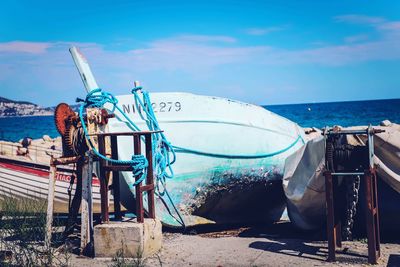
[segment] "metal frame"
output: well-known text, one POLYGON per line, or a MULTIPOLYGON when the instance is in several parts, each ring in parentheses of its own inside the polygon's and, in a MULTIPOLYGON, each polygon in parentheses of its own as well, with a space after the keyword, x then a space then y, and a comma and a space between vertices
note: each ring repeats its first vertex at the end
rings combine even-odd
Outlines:
POLYGON ((328 261, 336 261, 336 246, 340 248, 342 244, 341 235, 341 221, 334 215, 339 212, 336 198, 335 197, 338 186, 338 181, 334 177, 343 176, 363 176, 365 183, 365 195, 367 203, 366 208, 366 218, 368 245, 368 262, 371 264, 376 264, 380 256, 380 244, 379 221, 377 190, 377 185, 376 168, 373 162, 374 150, 373 138, 374 134, 385 131, 374 129, 370 126, 364 130, 347 130, 335 131, 327 128, 324 133, 325 139, 330 135, 366 134, 368 138, 369 168, 361 172, 357 170, 353 172, 333 172, 329 170, 324 171, 326 191, 327 221, 328 253, 328 261))
MULTIPOLYGON (((115 133, 105 133, 95 134, 98 138, 99 152, 104 155, 106 154, 105 141, 106 137, 110 137, 111 141, 111 156, 114 160, 118 158, 118 153, 117 140, 118 136, 133 136, 134 155, 138 155, 142 154, 141 147, 143 136, 145 143, 145 155, 148 162, 147 174, 145 186, 141 183, 136 186, 136 208, 137 222, 143 223, 144 221, 143 192, 147 192, 148 206, 148 218, 155 218, 154 180, 152 146, 152 134, 161 132, 163 131, 137 131, 139 132, 115 133)), ((109 188, 108 173, 113 172, 113 182, 112 187, 114 194, 114 209, 116 221, 122 218, 121 212, 120 199, 119 171, 132 171, 132 166, 130 165, 113 164, 103 159, 99 159, 100 165, 100 182, 101 204, 101 217, 102 223, 109 223, 109 216, 108 193, 109 188)), ((135 177, 136 181, 141 177, 135 177)))

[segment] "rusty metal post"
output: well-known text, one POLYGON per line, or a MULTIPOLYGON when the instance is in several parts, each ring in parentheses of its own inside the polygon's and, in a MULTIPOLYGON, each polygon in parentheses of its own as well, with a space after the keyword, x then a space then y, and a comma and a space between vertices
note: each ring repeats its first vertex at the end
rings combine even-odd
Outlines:
MULTIPOLYGON (((115 220, 121 220, 122 218, 121 212, 120 195, 120 189, 119 172, 117 171, 112 171, 112 186, 113 190, 114 208, 115 220)), ((113 135, 111 137, 111 157, 114 159, 118 159, 118 151, 117 140, 117 136, 113 135)))
POLYGON ((336 238, 337 234, 335 224, 335 217, 334 210, 335 212, 334 197, 334 189, 333 178, 330 171, 326 171, 324 172, 325 180, 326 203, 327 211, 327 226, 328 248, 328 261, 332 262, 336 260, 335 254, 336 246, 336 238))
POLYGON ((149 217, 154 219, 155 217, 155 206, 154 199, 155 201, 154 192, 154 180, 153 165, 152 144, 152 134, 150 133, 145 135, 146 159, 147 157, 148 163, 148 167, 147 171, 146 184, 149 188, 147 192, 148 205, 148 209, 149 217))
MULTIPOLYGON (((137 222, 142 223, 144 222, 144 215, 143 200, 141 187, 141 183, 137 185, 136 186, 136 208, 137 222)), ((141 140, 140 135, 135 135, 133 136, 134 146, 134 154, 136 155, 140 155, 141 153, 141 140)), ((141 177, 135 177, 136 182, 141 177)))
POLYGON ((333 182, 332 180, 333 186, 333 190, 334 210, 334 218, 335 238, 336 242, 336 246, 340 248, 342 247, 342 236, 341 223, 340 216, 335 216, 339 214, 340 214, 340 206, 338 202, 338 199, 335 197, 338 192, 339 184, 338 177, 334 176, 332 176, 333 182))
POLYGON ((56 171, 57 169, 53 162, 53 158, 51 158, 50 163, 49 183, 48 190, 48 196, 47 211, 46 226, 45 247, 49 249, 51 245, 52 229, 53 218, 54 202, 55 185, 56 181, 56 171))
MULTIPOLYGON (((107 173, 104 168, 106 164, 107 164, 105 160, 99 157, 100 172, 99 176, 100 184, 101 206, 101 219, 102 223, 108 223, 109 221, 109 213, 108 194, 108 177, 107 173)), ((106 153, 105 144, 105 136, 103 135, 98 135, 98 143, 99 153, 103 155, 107 154, 106 153)))
POLYGON ((378 260, 381 255, 380 244, 380 227, 378 201, 378 193, 376 169, 375 167, 372 172, 372 185, 374 189, 373 191, 374 205, 374 221, 375 225, 374 229, 375 231, 376 243, 375 247, 377 252, 377 258, 378 260))
POLYGON ((371 264, 377 264, 377 261, 380 256, 380 245, 379 222, 378 208, 377 191, 376 176, 374 167, 370 170, 366 170, 364 175, 365 179, 365 190, 367 206, 366 209, 366 223, 367 227, 368 249, 368 262, 371 264))

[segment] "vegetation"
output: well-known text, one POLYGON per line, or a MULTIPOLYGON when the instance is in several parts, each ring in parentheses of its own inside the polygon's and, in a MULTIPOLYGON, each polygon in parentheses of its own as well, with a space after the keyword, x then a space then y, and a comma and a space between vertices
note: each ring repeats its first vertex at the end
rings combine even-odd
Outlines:
POLYGON ((125 254, 124 243, 122 243, 122 249, 118 250, 115 256, 112 261, 114 262, 109 266, 112 267, 144 267, 145 265, 145 260, 143 257, 143 250, 139 248, 136 253, 135 258, 126 258, 125 254))
POLYGON ((44 246, 44 240, 46 228, 46 213, 47 203, 45 200, 33 198, 24 198, 9 196, 5 196, 0 201, 0 266, 68 266, 70 256, 68 247, 64 246, 57 247, 58 242, 57 238, 52 242, 52 246, 48 247, 44 246))

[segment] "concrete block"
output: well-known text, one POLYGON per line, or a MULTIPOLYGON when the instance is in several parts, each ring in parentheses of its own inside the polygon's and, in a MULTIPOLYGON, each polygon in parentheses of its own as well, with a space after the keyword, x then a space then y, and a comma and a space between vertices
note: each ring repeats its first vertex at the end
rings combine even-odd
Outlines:
POLYGON ((134 222, 111 222, 108 224, 101 224, 94 227, 94 237, 95 257, 105 257, 110 258, 115 257, 119 250, 123 249, 124 257, 130 258, 134 258, 140 255, 145 258, 151 256, 160 250, 162 246, 162 228, 160 220, 146 219, 143 224, 134 222))

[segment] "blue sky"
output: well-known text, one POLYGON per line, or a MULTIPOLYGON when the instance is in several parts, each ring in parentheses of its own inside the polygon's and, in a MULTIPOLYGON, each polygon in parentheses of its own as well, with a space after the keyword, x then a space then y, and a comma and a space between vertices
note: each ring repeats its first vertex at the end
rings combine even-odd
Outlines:
POLYGON ((400 98, 400 1, 289 1, 205 1, 7 1, 0 2, 0 96, 18 100, 28 100, 44 106, 51 106, 61 102, 73 103, 75 98, 84 96, 84 89, 68 51, 71 45, 79 46, 88 59, 100 86, 105 90, 118 94, 129 93, 133 80, 140 80, 148 91, 182 91, 227 97, 257 104, 273 104, 395 98, 400 98))

